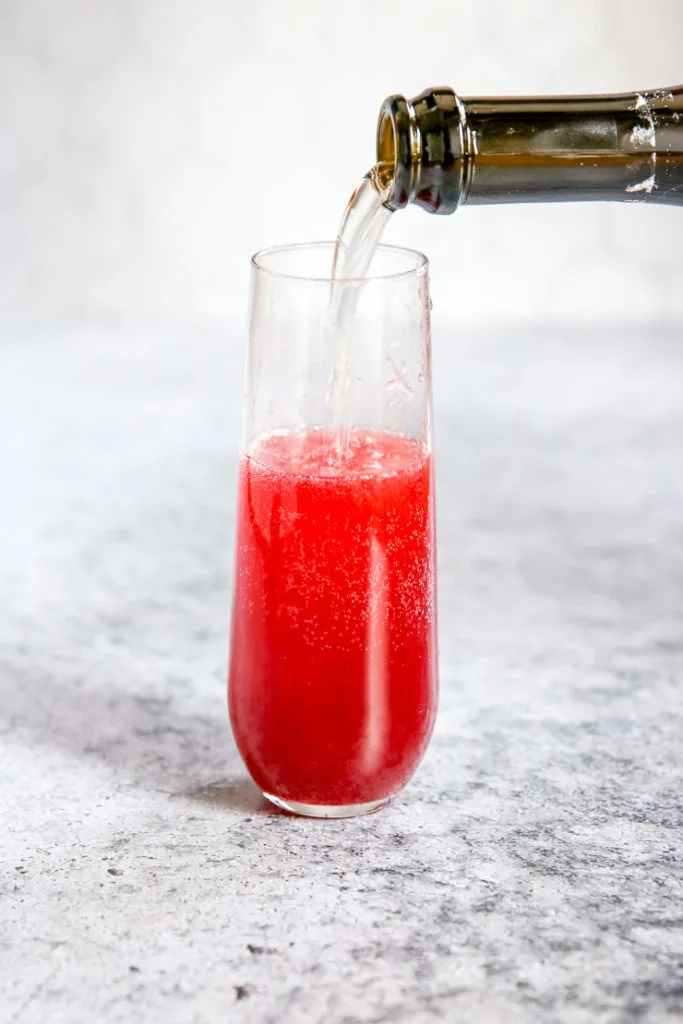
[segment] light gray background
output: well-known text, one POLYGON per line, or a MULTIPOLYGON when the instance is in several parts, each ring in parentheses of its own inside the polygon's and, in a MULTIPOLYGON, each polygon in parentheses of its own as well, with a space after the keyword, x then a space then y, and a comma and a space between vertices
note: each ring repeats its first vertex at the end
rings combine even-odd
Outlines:
MULTIPOLYGON (((0 5, 0 323, 42 317, 89 317, 219 324, 229 309, 243 311, 249 253, 268 244, 334 236, 346 198, 373 159, 376 117, 382 99, 393 91, 412 95, 431 85, 448 84, 467 94, 618 91, 675 84, 682 78, 683 4, 678 0, 579 0, 561 5, 539 0, 429 0, 348 0, 343 4, 272 0, 1 0, 0 5)), ((467 210, 445 222, 412 209, 390 224, 387 239, 422 249, 433 259, 436 307, 470 323, 555 319, 606 323, 667 321, 683 319, 683 290, 680 285, 680 214, 631 206, 467 210)))

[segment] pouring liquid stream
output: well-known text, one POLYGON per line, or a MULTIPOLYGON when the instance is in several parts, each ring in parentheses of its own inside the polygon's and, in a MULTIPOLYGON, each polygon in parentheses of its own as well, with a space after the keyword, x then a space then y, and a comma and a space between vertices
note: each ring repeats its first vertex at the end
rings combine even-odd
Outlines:
POLYGON ((391 193, 384 166, 378 163, 363 178, 349 200, 340 225, 334 250, 328 319, 328 329, 333 335, 335 356, 328 386, 327 399, 337 462, 344 462, 347 453, 351 424, 351 340, 354 314, 363 284, 377 247, 392 211, 384 204, 391 193))

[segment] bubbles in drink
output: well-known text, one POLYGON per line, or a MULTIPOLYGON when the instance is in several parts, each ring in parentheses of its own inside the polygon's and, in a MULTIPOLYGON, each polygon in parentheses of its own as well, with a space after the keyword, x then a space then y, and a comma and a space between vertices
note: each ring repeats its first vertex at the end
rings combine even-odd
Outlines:
POLYGON ((385 799, 400 790, 414 770, 429 741, 436 707, 435 676, 436 641, 432 462, 426 444, 400 435, 355 427, 350 433, 345 465, 330 464, 330 433, 322 430, 278 431, 254 439, 241 462, 238 516, 239 571, 236 580, 231 657, 230 710, 237 743, 253 778, 263 790, 287 800, 318 805, 350 805, 385 799))

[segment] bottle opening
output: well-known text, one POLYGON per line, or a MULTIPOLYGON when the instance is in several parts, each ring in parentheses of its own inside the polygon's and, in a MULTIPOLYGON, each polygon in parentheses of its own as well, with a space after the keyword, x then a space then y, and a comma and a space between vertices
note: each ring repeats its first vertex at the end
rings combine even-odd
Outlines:
POLYGON ((394 180, 396 167, 396 150, 397 152, 395 129, 393 121, 386 110, 382 110, 378 126, 377 143, 377 154, 378 174, 380 183, 387 188, 394 180))
POLYGON ((413 158, 411 139, 411 118, 404 96, 396 95, 386 98, 380 111, 377 130, 377 161, 380 179, 389 192, 385 205, 394 210, 404 207, 409 201, 411 193, 412 164, 413 158))

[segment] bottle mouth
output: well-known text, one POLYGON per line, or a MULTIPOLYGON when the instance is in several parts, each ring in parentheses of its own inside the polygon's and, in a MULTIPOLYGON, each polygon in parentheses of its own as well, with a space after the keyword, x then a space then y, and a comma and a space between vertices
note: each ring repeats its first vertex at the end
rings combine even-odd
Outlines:
POLYGON ((380 111, 377 133, 377 161, 380 166, 388 169, 393 177, 396 161, 396 139, 394 123, 389 110, 385 109, 386 103, 380 111))
POLYGON ((419 171, 420 152, 419 129, 414 111, 408 101, 401 95, 393 95, 386 99, 381 108, 378 121, 376 147, 378 174, 381 184, 390 191, 385 205, 394 210, 404 208, 411 200, 415 184, 414 180, 419 171))
POLYGON ((401 209, 412 202, 430 212, 444 214, 452 212, 466 193, 465 187, 471 168, 470 152, 467 140, 465 107, 451 88, 440 87, 427 90, 411 100, 399 95, 390 96, 383 102, 378 118, 376 146, 380 180, 386 185, 388 196, 384 205, 393 210, 401 209), (448 188, 444 186, 448 176, 448 188))

